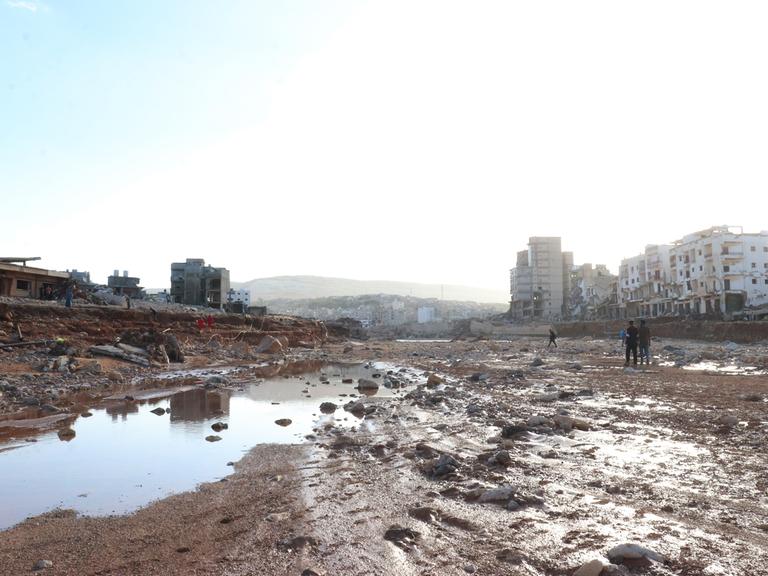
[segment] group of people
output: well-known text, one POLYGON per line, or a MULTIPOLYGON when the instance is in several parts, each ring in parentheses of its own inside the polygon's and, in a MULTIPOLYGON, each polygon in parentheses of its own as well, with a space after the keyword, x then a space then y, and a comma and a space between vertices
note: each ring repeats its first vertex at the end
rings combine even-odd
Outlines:
MULTIPOLYGON (((625 350, 625 366, 629 366, 630 358, 632 357, 634 366, 638 364, 638 352, 641 366, 645 362, 646 366, 650 364, 651 358, 650 352, 651 332, 645 320, 640 320, 640 327, 635 326, 634 320, 629 320, 628 327, 621 330, 620 335, 621 343, 625 350)), ((557 348, 557 333, 550 327, 548 348, 553 345, 557 348)))
POLYGON ((620 332, 620 336, 622 344, 625 349, 625 367, 629 365, 631 355, 634 365, 638 365, 638 350, 641 366, 645 360, 646 365, 650 364, 650 354, 651 332, 645 320, 640 320, 640 327, 635 326, 634 321, 629 319, 628 327, 620 332))

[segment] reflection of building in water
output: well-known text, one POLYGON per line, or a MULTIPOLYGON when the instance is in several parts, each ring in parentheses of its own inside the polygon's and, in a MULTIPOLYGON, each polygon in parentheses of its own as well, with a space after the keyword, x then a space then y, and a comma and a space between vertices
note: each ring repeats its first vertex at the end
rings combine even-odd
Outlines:
POLYGON ((171 415, 170 416, 172 421, 195 421, 204 420, 211 417, 229 414, 230 404, 229 392, 223 391, 192 390, 185 392, 173 395, 170 400, 171 415))
POLYGON ((137 403, 127 401, 106 408, 106 413, 112 417, 112 421, 117 421, 119 416, 122 421, 127 420, 127 415, 137 413, 139 412, 139 404, 137 403))

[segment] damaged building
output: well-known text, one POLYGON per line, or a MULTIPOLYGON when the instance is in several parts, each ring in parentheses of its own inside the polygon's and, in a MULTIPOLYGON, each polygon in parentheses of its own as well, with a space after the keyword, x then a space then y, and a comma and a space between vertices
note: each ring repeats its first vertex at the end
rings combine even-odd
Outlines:
POLYGON ((39 260, 39 257, 20 258, 4 257, 0 259, 0 296, 8 296, 26 298, 49 299, 62 290, 71 277, 68 272, 62 272, 27 266, 27 262, 39 260))
POLYGON ((616 309, 611 315, 615 317, 651 317, 681 315, 705 315, 715 317, 729 317, 748 309, 768 305, 768 232, 744 233, 742 227, 717 226, 690 234, 668 245, 648 245, 643 254, 622 260, 620 268, 616 309))
POLYGON ((509 314, 513 319, 522 320, 540 319, 545 320, 556 320, 569 317, 567 296, 570 292, 570 270, 573 265, 573 253, 561 251, 561 237, 530 237, 527 250, 518 252, 516 266, 510 272, 510 287, 511 297, 509 314))
POLYGON ((182 304, 204 306, 221 309, 225 306, 230 287, 229 269, 223 268, 218 268, 205 264, 204 259, 188 259, 183 263, 172 263, 171 268, 171 298, 173 302, 182 304))
POLYGON ((127 271, 123 271, 122 277, 119 273, 119 270, 114 270, 113 275, 108 277, 107 287, 116 295, 120 295, 127 296, 133 299, 143 297, 143 287, 139 286, 140 278, 136 277, 130 277, 127 271))

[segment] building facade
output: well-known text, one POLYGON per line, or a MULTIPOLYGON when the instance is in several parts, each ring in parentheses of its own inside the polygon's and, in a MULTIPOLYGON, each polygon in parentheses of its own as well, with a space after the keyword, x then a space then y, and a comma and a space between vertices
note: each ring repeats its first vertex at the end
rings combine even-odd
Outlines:
POLYGON ((140 278, 136 277, 131 277, 128 275, 128 271, 123 271, 122 277, 119 273, 119 270, 114 270, 113 275, 108 277, 107 282, 108 288, 111 289, 114 294, 127 296, 131 298, 137 298, 142 296, 143 292, 143 288, 139 286, 140 278))
POLYGON ((26 261, 31 259, 0 258, 0 296, 7 296, 27 298, 46 299, 52 298, 53 294, 63 292, 63 288, 70 279, 70 273, 62 272, 27 266, 26 261), (23 262, 23 264, 16 264, 16 262, 23 262))
POLYGON ((680 315, 705 315, 715 317, 726 317, 748 309, 768 305, 768 232, 744 233, 740 227, 718 226, 690 234, 668 245, 648 245, 643 254, 622 260, 619 276, 617 299, 618 317, 650 317, 680 315))
POLYGON ((510 272, 510 316, 515 319, 522 320, 532 319, 557 320, 568 317, 569 312, 566 295, 570 292, 570 269, 573 264, 573 253, 563 252, 561 246, 561 239, 557 237, 530 237, 527 251, 518 251, 516 266, 510 272))
POLYGON ((224 307, 230 288, 229 271, 225 268, 218 268, 205 264, 204 259, 188 259, 183 263, 172 263, 171 268, 171 298, 173 302, 182 304, 202 306, 207 306, 220 309, 224 307))

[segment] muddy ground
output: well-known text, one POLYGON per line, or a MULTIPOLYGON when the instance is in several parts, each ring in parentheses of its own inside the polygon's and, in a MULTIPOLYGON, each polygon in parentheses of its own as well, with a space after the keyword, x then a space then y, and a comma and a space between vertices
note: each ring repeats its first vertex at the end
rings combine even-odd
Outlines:
MULTIPOLYGON (((293 361, 387 362, 424 371, 418 384, 407 382, 396 372, 382 375, 382 385, 406 384, 398 398, 365 398, 366 413, 352 430, 328 426, 316 429, 302 446, 256 447, 224 482, 202 485, 198 491, 168 498, 128 516, 84 519, 62 510, 32 519, 0 533, 0 574, 25 574, 41 559, 52 562, 43 574, 329 574, 467 574, 558 575, 637 574, 666 575, 768 575, 768 523, 766 457, 768 377, 761 372, 766 346, 667 341, 654 343, 657 364, 626 371, 615 342, 588 338, 560 338, 558 348, 547 349, 542 341, 523 338, 510 342, 325 342, 313 348, 294 348, 265 362, 275 371, 296 369, 293 361), (708 371, 686 369, 707 361, 708 371)), ((228 357, 229 342, 223 338, 208 362, 221 365, 245 362, 243 358, 228 357)), ((203 347, 190 357, 197 365, 207 362, 203 347)), ((140 386, 144 379, 137 375, 120 386, 140 386)))

